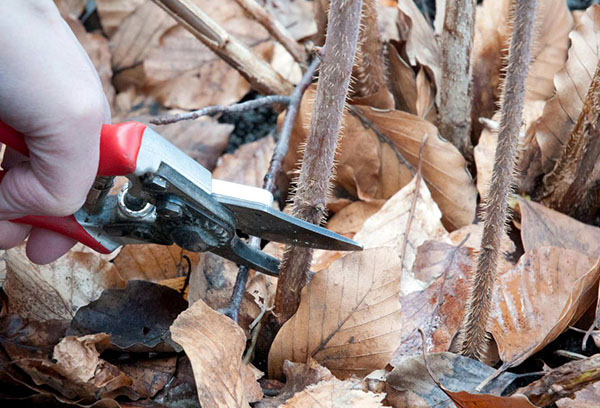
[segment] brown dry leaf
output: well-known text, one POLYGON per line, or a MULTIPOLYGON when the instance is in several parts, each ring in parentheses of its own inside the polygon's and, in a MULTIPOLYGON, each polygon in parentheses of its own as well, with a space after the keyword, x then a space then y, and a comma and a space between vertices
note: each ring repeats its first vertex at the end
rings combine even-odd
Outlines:
POLYGON ((154 396, 166 386, 173 378, 177 369, 177 356, 170 356, 172 357, 157 358, 145 360, 133 360, 122 362, 116 362, 117 367, 133 380, 131 387, 138 395, 144 398, 150 398, 154 396))
POLYGON ((268 170, 271 158, 275 147, 275 143, 271 137, 267 136, 254 142, 245 144, 241 146, 232 154, 226 154, 221 156, 213 173, 213 178, 262 188, 263 184, 263 179, 268 170))
POLYGON ((571 43, 566 64, 554 77, 554 85, 556 89, 556 95, 549 100, 544 109, 543 115, 531 130, 534 134, 541 153, 540 159, 545 174, 551 170, 570 134, 582 109, 585 96, 599 58, 598 50, 600 46, 600 31, 597 30, 597 26, 600 22, 600 6, 593 4, 581 18, 581 23, 573 30, 569 36, 571 43))
MULTIPOLYGON (((423 138, 428 135, 423 152, 422 175, 434 199, 442 211, 444 224, 451 230, 471 224, 475 216, 477 191, 471 177, 465 168, 467 162, 453 145, 440 137, 437 128, 427 121, 405 112, 378 110, 367 107, 353 106, 354 114, 346 113, 343 120, 344 136, 340 141, 336 158, 337 165, 334 183, 346 193, 365 201, 376 199, 388 199, 412 179, 418 164, 419 151, 423 138)), ((289 174, 293 173, 302 155, 301 147, 307 136, 307 130, 302 124, 309 123, 315 87, 307 91, 302 103, 291 138, 290 147, 284 163, 284 170, 289 174)))
POLYGON ((96 0, 97 11, 102 25, 103 30, 109 38, 116 32, 121 25, 124 19, 133 12, 136 8, 144 3, 144 0, 96 0))
POLYGON ((441 82, 441 54, 436 36, 431 26, 426 20, 413 1, 409 0, 398 0, 398 25, 401 41, 405 41, 405 50, 411 66, 417 66, 417 63, 427 68, 434 79, 436 85, 439 86, 441 82))
MULTIPOLYGON (((477 134, 481 128, 477 121, 481 117, 489 118, 496 110, 501 88, 502 70, 506 61, 506 55, 512 29, 509 22, 511 0, 486 0, 477 9, 473 49, 473 103, 472 120, 477 134)), ((537 100, 546 100, 554 94, 553 76, 563 66, 569 44, 568 35, 573 26, 573 20, 565 2, 561 0, 540 0, 536 11, 535 30, 536 35, 531 50, 532 62, 530 66, 526 86, 526 101, 537 100)))
POLYGON ((111 398, 120 395, 126 395, 139 398, 130 388, 134 381, 115 366, 98 357, 108 345, 109 337, 105 332, 81 337, 65 337, 54 349, 53 362, 40 359, 22 359, 15 363, 30 376, 37 385, 45 384, 59 392, 63 396, 72 400, 74 399, 95 400, 99 398, 111 398))
POLYGON ((111 17, 105 20, 111 25, 117 19, 121 18, 116 26, 104 27, 105 18, 101 20, 104 28, 110 38, 110 43, 112 54, 112 61, 113 69, 118 72, 140 66, 150 51, 159 46, 159 39, 168 29, 177 25, 176 21, 156 4, 152 2, 127 1, 121 2, 108 1, 104 0, 98 3, 98 8, 101 18, 105 12, 111 17))
POLYGON ((537 248, 550 246, 575 250, 593 258, 600 257, 600 228, 585 224, 566 215, 548 208, 538 203, 528 200, 520 199, 518 203, 521 215, 521 237, 524 250, 530 251, 537 248))
POLYGON ((413 268, 413 273, 416 278, 427 282, 432 281, 423 291, 414 292, 400 298, 402 314, 399 324, 402 328, 400 345, 394 353, 390 361, 391 366, 397 366, 408 357, 422 354, 422 341, 418 329, 420 328, 425 332, 427 340, 426 348, 428 352, 438 352, 447 351, 462 322, 466 302, 469 292, 469 273, 472 266, 471 255, 468 249, 464 247, 456 247, 445 243, 434 241, 426 241, 419 249, 413 268))
POLYGON ((84 11, 87 0, 53 0, 62 15, 66 15, 71 16, 74 18, 78 18, 84 11))
POLYGON ((596 263, 596 258, 590 258, 579 252, 573 250, 551 247, 543 247, 526 252, 515 267, 498 278, 497 285, 493 298, 493 306, 489 328, 498 346, 498 350, 505 367, 517 365, 552 341, 578 319, 596 300, 598 280, 600 273, 600 263, 596 263))
MULTIPOLYGON (((386 382, 387 400, 389 404, 396 408, 455 408, 456 406, 440 388, 434 382, 429 374, 421 354, 407 359, 400 365, 396 367, 387 375, 386 382)), ((450 389, 473 390, 485 379, 491 376, 496 370, 481 362, 459 355, 446 352, 430 354, 426 359, 430 370, 436 379, 450 389)), ((483 388, 483 392, 499 395, 517 378, 515 374, 505 372, 501 374, 483 388)))
POLYGON ((182 346, 191 361, 197 388, 200 404, 205 408, 249 407, 248 390, 255 388, 256 380, 248 381, 248 375, 245 382, 243 371, 247 369, 242 362, 242 354, 245 348, 246 338, 242 329, 229 318, 215 311, 199 299, 187 310, 179 315, 170 329, 174 340, 182 346))
POLYGON ((417 190, 418 175, 413 180, 387 201, 378 212, 365 221, 361 230, 354 236, 354 240, 360 243, 366 248, 373 248, 385 246, 394 248, 401 262, 403 272, 401 291, 403 295, 425 288, 426 283, 414 278, 411 273, 417 252, 417 248, 428 239, 446 240, 448 235, 440 221, 441 215, 424 182, 420 182, 417 190))
POLYGON ((8 310, 21 316, 33 320, 45 321, 55 319, 72 319, 78 309, 97 299, 106 288, 121 288, 125 286, 125 282, 113 264, 105 260, 101 255, 82 250, 80 245, 56 261, 46 265, 37 265, 30 262, 25 253, 25 244, 21 245, 6 251, 7 276, 3 289, 8 299, 8 310))
POLYGON ((185 251, 175 245, 168 246, 155 244, 146 244, 144 245, 130 245, 124 246, 119 254, 113 261, 116 268, 125 280, 139 279, 157 282, 165 279, 174 278, 189 273, 188 268, 188 264, 184 256, 190 260, 192 271, 200 261, 203 255, 202 254, 185 251))
MULTIPOLYGON (((465 238, 466 240, 463 245, 470 248, 477 250, 480 248, 484 226, 481 224, 473 224, 459 228, 461 229, 456 230, 449 234, 449 239, 452 244, 457 245, 461 243, 465 238)), ((516 248, 515 244, 508 236, 508 234, 504 234, 501 243, 500 251, 505 254, 515 252, 516 248)), ((548 246, 559 246, 557 245, 545 245, 548 246)))
POLYGON ((363 391, 363 386, 361 382, 355 379, 341 381, 333 377, 332 379, 308 386, 302 391, 298 393, 281 406, 283 408, 297 408, 314 407, 316 406, 326 408, 376 408, 385 406, 381 402, 385 396, 384 394, 377 394, 363 391))
POLYGON ((438 384, 444 391, 456 404, 456 406, 463 408, 537 408, 537 406, 531 403, 526 396, 518 394, 507 396, 499 396, 488 394, 477 394, 464 391, 453 392, 444 387, 440 384, 438 384))
POLYGON ((366 220, 379 211, 386 202, 385 200, 374 200, 372 201, 357 201, 345 207, 331 217, 327 223, 327 228, 332 231, 352 239, 362 228, 366 220))
POLYGON ((328 369, 318 364, 315 360, 311 358, 308 363, 296 363, 285 360, 283 366, 283 372, 286 378, 285 384, 277 396, 269 398, 265 398, 254 407, 256 408, 273 408, 278 407, 297 393, 301 391, 310 385, 335 378, 328 369))
POLYGON ((388 62, 390 74, 389 75, 390 86, 396 102, 396 109, 416 115, 418 114, 417 108, 418 92, 416 81, 416 75, 413 69, 400 55, 393 42, 388 48, 388 62))
POLYGON ((265 9, 271 13, 283 26, 287 28, 293 38, 299 41, 315 34, 317 29, 315 21, 313 17, 313 1, 309 0, 280 0, 276 1, 263 1, 265 9))
POLYGON ((295 315, 285 323, 277 335, 270 350, 268 364, 270 377, 279 379, 282 375, 282 367, 285 360, 305 362, 312 357, 341 379, 355 375, 361 376, 385 366, 400 340, 399 336, 401 313, 398 300, 400 285, 400 263, 395 250, 391 248, 375 248, 348 255, 332 263, 329 268, 316 274, 308 285, 302 290, 300 306, 295 315))
MULTIPOLYGON (((197 109, 205 106, 219 104, 226 105, 236 102, 250 90, 249 84, 240 74, 219 58, 196 38, 182 27, 178 26, 169 30, 161 36, 159 47, 153 48, 144 60, 143 65, 146 75, 146 85, 150 93, 165 106, 187 109, 197 109)), ((206 11, 210 10, 210 16, 226 30, 252 48, 256 54, 266 60, 270 60, 273 46, 266 31, 260 24, 246 16, 234 0, 225 0, 217 2, 206 0, 197 0, 198 6, 206 11)))
POLYGON ((596 406, 600 400, 600 382, 596 382, 591 384, 579 391, 574 394, 573 398, 564 398, 559 400, 555 403, 558 408, 592 408, 596 406))
POLYGON ((63 15, 65 20, 86 52, 97 71, 108 101, 111 106, 115 97, 115 90, 112 84, 113 71, 111 67, 111 55, 108 42, 105 37, 98 33, 93 33, 87 32, 82 23, 75 17, 63 15))

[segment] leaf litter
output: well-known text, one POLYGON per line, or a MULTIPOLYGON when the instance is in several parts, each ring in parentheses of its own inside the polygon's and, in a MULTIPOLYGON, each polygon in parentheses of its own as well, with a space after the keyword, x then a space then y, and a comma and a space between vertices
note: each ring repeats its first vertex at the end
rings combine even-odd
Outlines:
MULTIPOLYGON (((41 266, 28 262, 23 246, 3 251, 5 266, 0 324, 0 399, 42 406, 175 406, 177 400, 204 407, 304 407, 311 406, 474 407, 533 406, 527 397, 510 394, 525 381, 515 373, 534 368, 538 358, 554 369, 565 361, 546 357, 562 338, 580 346, 584 334, 568 327, 591 328, 587 350, 568 349, 589 356, 598 352, 599 237, 597 222, 588 225, 536 202, 530 196, 554 166, 577 121, 597 63, 599 5, 571 14, 563 0, 539 0, 532 60, 529 69, 518 169, 516 219, 501 241, 501 257, 490 323, 489 365, 455 354, 482 231, 478 213, 486 196, 496 149, 499 100, 510 32, 510 1, 485 0, 478 6, 473 47, 472 140, 475 144, 474 164, 440 136, 436 126, 442 70, 439 36, 443 29, 440 12, 433 23, 409 0, 366 1, 379 35, 366 34, 359 63, 368 68, 358 79, 377 78, 385 62, 384 86, 368 96, 353 98, 345 110, 326 227, 364 244, 365 251, 354 253, 316 251, 312 266, 313 276, 300 294, 300 308, 277 332, 272 344, 260 345, 275 297, 277 279, 251 271, 237 324, 217 311, 228 305, 239 267, 210 253, 194 254, 173 246, 126 246, 115 256, 105 257, 78 246, 53 264, 41 266), (426 366, 421 352, 429 352, 426 366)), ((85 1, 61 0, 56 4, 97 69, 117 122, 133 119, 147 122, 158 115, 238 102, 251 90, 250 82, 152 2, 97 0, 90 19, 85 1)), ((275 133, 224 155, 233 126, 210 117, 161 127, 159 132, 221 179, 261 187, 279 134, 275 133)), ((289 80, 298 81, 301 67, 262 25, 238 6, 249 0, 191 1, 289 80)), ((324 40, 327 1, 259 1, 307 51, 324 40)), ((313 83, 302 100, 277 185, 281 206, 292 196, 316 88, 313 83)), ((555 403, 560 407, 593 406, 599 397, 598 383, 591 383, 555 403)), ((281 257, 283 248, 273 243, 266 246, 266 252, 281 257)), ((441 10, 450 2, 438 2, 441 10)))

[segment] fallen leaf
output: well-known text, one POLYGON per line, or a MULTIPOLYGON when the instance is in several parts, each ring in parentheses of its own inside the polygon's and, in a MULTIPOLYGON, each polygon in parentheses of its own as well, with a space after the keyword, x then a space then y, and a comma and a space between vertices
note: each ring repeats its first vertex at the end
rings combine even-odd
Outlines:
POLYGON ((121 395, 131 395, 132 380, 115 366, 98 357, 100 353, 109 345, 109 336, 103 333, 79 337, 67 337, 54 347, 53 362, 40 359, 24 359, 15 363, 31 377, 37 385, 45 384, 59 392, 63 396, 72 400, 76 399, 92 401, 102 398, 111 398, 121 395))
POLYGON ((98 9, 105 32, 109 35, 112 55, 112 66, 116 73, 140 66, 151 51, 159 47, 159 39, 169 29, 177 25, 177 22, 155 3, 128 0, 120 2, 102 0, 98 4, 98 9), (118 18, 122 19, 113 27, 113 18, 115 22, 118 18), (104 27, 106 21, 109 27, 104 27), (106 19, 102 18, 104 14, 106 19))
MULTIPOLYGON (((478 224, 473 224, 462 227, 459 229, 454 231, 449 234, 449 239, 452 244, 457 245, 466 240, 463 244, 464 246, 478 250, 480 248, 484 225, 481 223, 478 224)), ((504 234, 502 239, 500 248, 502 253, 506 254, 515 252, 516 248, 515 244, 508 236, 508 234, 504 234)), ((558 246, 556 245, 544 245, 547 246, 558 246)))
POLYGON ((242 329, 230 319, 212 309, 199 299, 187 310, 180 314, 170 328, 174 341, 181 345, 191 361, 200 402, 203 408, 226 407, 249 407, 247 392, 249 388, 255 387, 256 381, 244 381, 243 371, 245 366, 241 359, 245 346, 246 338, 242 329))
POLYGON ((425 184, 421 181, 417 190, 418 175, 410 182, 386 202, 379 211, 365 221, 360 231, 354 236, 354 240, 360 243, 366 248, 372 248, 386 246, 394 248, 399 256, 403 272, 402 276, 401 293, 405 295, 413 291, 423 289, 427 283, 415 279, 411 273, 417 252, 417 248, 428 239, 447 239, 447 233, 440 221, 441 215, 425 184))
MULTIPOLYGON (((227 105, 238 101, 250 90, 249 84, 240 74, 219 58, 195 37, 181 26, 177 26, 162 34, 158 48, 152 49, 144 60, 143 65, 146 76, 146 84, 150 94, 154 95, 159 102, 166 106, 184 109, 197 109, 205 106, 218 104, 227 105)), ((208 0, 199 0, 195 3, 203 10, 210 10, 210 16, 229 33, 251 47, 258 57, 269 60, 271 56, 273 45, 266 31, 260 24, 246 16, 234 0, 224 0, 216 3, 208 0)))
POLYGON ((417 100, 419 96, 416 81, 416 75, 412 67, 402 58, 393 42, 389 45, 388 58, 388 63, 390 72, 389 79, 392 93, 396 102, 396 109, 416 115, 418 115, 417 106, 417 100))
POLYGON ((130 245, 124 246, 119 254, 113 261, 116 268, 125 280, 144 280, 156 282, 166 279, 173 278, 189 273, 188 269, 193 269, 202 259, 202 254, 185 251, 175 245, 168 246, 155 244, 145 244, 141 245, 130 245), (191 261, 189 266, 184 257, 186 257, 191 261))
POLYGON ((596 382, 587 386, 581 390, 575 393, 572 398, 564 398, 559 400, 555 403, 558 408, 591 408, 597 405, 597 404, 600 399, 600 382, 596 382))
POLYGON ((526 396, 517 394, 509 396, 499 396, 488 394, 472 393, 465 391, 459 391, 453 392, 440 385, 440 386, 458 407, 465 408, 537 408, 537 406, 531 403, 526 396))
POLYGON ((595 302, 600 272, 600 265, 596 260, 574 250, 551 247, 541 247, 525 253, 514 268, 498 277, 493 297, 489 329, 497 344, 499 353, 505 368, 518 365, 557 337, 580 317, 595 302))
MULTIPOLYGON (((387 199, 411 181, 416 171, 422 139, 428 135, 423 152, 422 175, 436 202, 442 211, 444 223, 450 231, 472 223, 475 216, 477 191, 470 175, 466 170, 466 161, 454 146, 440 137, 437 128, 427 121, 405 112, 397 111, 378 110, 367 107, 354 106, 350 109, 354 114, 346 113, 343 120, 344 137, 339 142, 336 158, 336 176, 334 183, 348 194, 365 201, 376 199, 387 199)), ((307 130, 302 124, 308 123, 311 113, 314 88, 309 89, 303 99, 290 142, 290 147, 284 163, 284 169, 289 175, 293 174, 303 153, 301 147, 307 136, 307 130)))
POLYGON ((283 370, 286 380, 285 384, 276 397, 267 397, 257 404, 255 408, 274 408, 278 407, 297 393, 301 391, 310 385, 335 378, 328 369, 318 364, 312 357, 307 363, 296 363, 286 360, 283 364, 283 370))
POLYGON ((263 184, 263 179, 268 170, 275 146, 272 137, 267 136, 256 141, 242 145, 232 154, 225 154, 221 156, 213 173, 213 178, 220 179, 241 184, 262 188, 263 184))
POLYGON ((120 362, 118 361, 114 364, 129 377, 132 379, 131 389, 142 398, 150 398, 154 396, 166 386, 174 377, 176 369, 177 356, 139 360, 135 359, 130 361, 120 362))
MULTIPOLYGON (((433 381, 427 372, 422 355, 407 358, 401 365, 394 368, 392 372, 387 375, 386 383, 387 401, 396 408, 452 408, 457 407, 433 381)), ((496 370, 478 361, 459 355, 445 352, 430 354, 427 358, 429 367, 436 379, 450 389, 473 390, 485 379, 494 374, 496 370)), ((516 378, 515 374, 505 372, 493 380, 483 388, 483 392, 500 395, 516 378)))
POLYGON ((87 0, 53 0, 62 15, 72 16, 74 18, 78 18, 83 12, 85 8, 87 0))
MULTIPOLYGON (((512 29, 510 24, 511 0, 486 0, 477 9, 475 23, 472 61, 473 77, 473 101, 472 120, 477 138, 481 128, 478 121, 480 117, 490 118, 496 110, 501 91, 502 73, 507 60, 506 57, 512 29)), ((546 100, 554 94, 553 76, 564 64, 569 44, 568 35, 573 26, 573 20, 565 2, 561 0, 541 0, 537 6, 534 31, 535 35, 531 51, 532 62, 528 71, 525 100, 546 100)))
POLYGON ((524 250, 529 251, 542 247, 555 247, 575 250, 588 256, 595 258, 600 257, 600 228, 585 224, 566 215, 529 200, 519 199, 518 205, 521 215, 521 237, 524 250))
POLYGON ((145 0, 96 0, 97 11, 102 25, 103 30, 109 38, 116 32, 121 25, 124 19, 130 14, 139 6, 143 4, 145 0))
POLYGON ((427 352, 440 352, 448 350, 454 337, 461 325, 470 287, 469 278, 472 266, 471 253, 464 247, 456 247, 442 242, 432 241, 427 241, 419 247, 413 270, 413 275, 420 280, 431 283, 422 291, 414 292, 400 298, 400 306, 402 313, 398 326, 402 328, 399 335, 401 339, 400 345, 394 352, 389 363, 393 366, 397 366, 405 359, 422 353, 422 341, 418 329, 420 328, 425 332, 427 340, 427 352))
POLYGON ((348 407, 363 408, 375 408, 384 406, 381 402, 385 396, 384 394, 375 394, 371 392, 366 392, 362 390, 362 383, 354 379, 343 381, 333 378, 316 384, 310 385, 283 404, 281 408, 297 408, 312 407, 316 406, 326 408, 344 408, 348 407))
POLYGON ((316 24, 313 15, 313 1, 309 0, 279 0, 275 2, 268 1, 264 3, 265 9, 273 15, 288 31, 294 39, 299 40, 312 36, 316 33, 316 24))
POLYGON ((304 362, 311 357, 330 370, 339 378, 348 378, 353 375, 365 375, 374 370, 385 366, 399 342, 401 312, 398 300, 400 285, 400 263, 395 250, 391 248, 376 248, 350 254, 333 262, 329 268, 314 275, 313 279, 302 291, 300 305, 295 315, 285 323, 278 333, 270 349, 268 363, 270 378, 281 378, 284 360, 304 362))
POLYGON ((69 324, 68 320, 29 321, 16 314, 6 314, 0 317, 0 343, 8 355, 13 360, 19 360, 25 358, 37 358, 42 359, 50 356, 55 345, 64 337, 69 324))
POLYGON ((98 254, 81 250, 82 245, 77 247, 64 256, 47 265, 38 265, 30 262, 25 253, 25 245, 22 244, 14 248, 7 250, 5 257, 7 268, 6 280, 3 289, 8 299, 8 311, 17 314, 26 319, 42 321, 53 320, 71 320, 78 309, 97 299, 105 289, 125 287, 125 283, 115 267, 98 254))
POLYGON ((438 88, 441 83, 441 54, 436 36, 433 30, 413 1, 407 0, 398 0, 398 25, 401 41, 405 42, 404 47, 410 63, 413 67, 419 64, 427 68, 432 76, 438 88))
POLYGON ((84 26, 76 17, 63 15, 63 17, 86 52, 95 68, 101 81, 104 92, 110 105, 112 105, 116 92, 112 84, 113 71, 111 67, 111 55, 108 42, 100 33, 92 32, 87 32, 84 26))
POLYGON ((103 332, 109 334, 112 348, 125 351, 136 352, 156 351, 161 352, 180 351, 179 346, 172 341, 169 327, 180 312, 186 309, 187 303, 179 292, 164 286, 150 282, 138 280, 130 280, 124 289, 112 289, 104 291, 99 299, 79 309, 72 322, 67 335, 80 335, 103 332))
POLYGON ((327 228, 332 231, 352 239, 362 228, 366 220, 378 212, 386 202, 385 200, 374 200, 372 201, 357 201, 345 207, 331 217, 327 223, 327 228))

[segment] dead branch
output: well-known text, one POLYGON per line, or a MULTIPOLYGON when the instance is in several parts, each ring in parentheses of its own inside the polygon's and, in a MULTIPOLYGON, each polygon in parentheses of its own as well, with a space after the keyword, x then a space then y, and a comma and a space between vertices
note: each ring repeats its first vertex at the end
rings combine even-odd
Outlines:
POLYGON ((593 78, 587 93, 581 113, 565 147, 552 172, 544 177, 541 195, 542 201, 546 206, 587 221, 594 219, 597 210, 600 205, 598 185, 600 184, 600 168, 597 159, 600 154, 600 64, 598 64, 593 78))
MULTIPOLYGON (((326 210, 326 198, 333 169, 333 162, 355 55, 360 23, 362 1, 331 0, 328 18, 328 31, 325 46, 325 54, 323 58, 305 151, 293 203, 293 215, 317 225, 322 221, 326 210)), ((288 247, 285 252, 279 274, 275 303, 275 314, 280 326, 289 319, 298 308, 301 289, 307 284, 312 255, 312 250, 306 248, 288 247)))
POLYGON ((525 90, 525 85, 530 59, 530 48, 537 0, 514 0, 514 28, 510 45, 507 73, 503 93, 501 110, 502 114, 498 136, 498 143, 494 161, 492 180, 484 211, 484 228, 477 267, 473 278, 471 292, 467 305, 463 331, 464 341, 461 354, 478 359, 485 354, 488 343, 487 326, 489 318, 501 240, 509 215, 507 211, 508 198, 510 193, 521 124, 525 90))
POLYGON ((215 105, 202 108, 194 111, 172 115, 164 115, 150 120, 150 123, 156 125, 163 125, 170 124, 185 120, 192 120, 197 119, 203 116, 213 116, 220 113, 240 113, 260 108, 264 106, 277 105, 275 104, 288 105, 291 100, 291 96, 275 95, 270 95, 253 100, 225 106, 226 105, 215 105))
MULTIPOLYGON (((271 160, 268 170, 263 179, 263 188, 274 194, 276 189, 276 183, 277 177, 281 171, 283 161, 287 153, 289 146, 289 142, 294 123, 300 106, 303 94, 312 82, 313 77, 320 63, 320 59, 317 56, 311 64, 294 90, 289 98, 289 102, 287 110, 271 160)), ((249 270, 246 266, 240 266, 234 286, 230 303, 224 313, 237 322, 243 296, 248 278, 249 270)), ((259 250, 261 239, 251 236, 248 241, 248 245, 259 250)))
POLYGON ((576 392, 591 384, 600 380, 600 354, 595 355, 581 360, 572 361, 552 370, 539 379, 517 390, 515 393, 524 394, 535 405, 541 407, 549 406, 562 398, 566 398, 571 396, 576 392))
POLYGON ((246 12, 266 29, 273 37, 277 41, 287 50, 294 59, 297 62, 305 69, 307 56, 305 49, 296 41, 288 30, 273 16, 269 13, 258 3, 254 0, 235 0, 246 12))
POLYGON ((293 86, 273 69, 272 67, 251 51, 248 47, 235 37, 231 35, 201 10, 193 0, 153 0, 191 33, 243 76, 247 79, 253 89, 263 94, 276 94, 287 95, 292 92, 293 86))
POLYGON ((466 158, 472 158, 472 148, 470 136, 471 120, 471 84, 472 70, 470 60, 473 42, 475 11, 475 0, 459 0, 446 2, 445 15, 441 39, 442 61, 442 80, 440 86, 440 103, 438 111, 438 127, 442 136, 458 148, 466 158))

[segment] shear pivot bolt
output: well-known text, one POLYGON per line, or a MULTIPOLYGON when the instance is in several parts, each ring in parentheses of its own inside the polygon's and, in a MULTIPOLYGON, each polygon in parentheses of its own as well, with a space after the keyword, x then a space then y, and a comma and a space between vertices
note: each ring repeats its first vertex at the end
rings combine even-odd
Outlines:
POLYGON ((160 214, 165 217, 170 218, 181 216, 183 212, 182 208, 180 204, 173 201, 166 201, 160 208, 160 214))
POLYGON ((149 175, 144 181, 144 186, 149 190, 153 192, 161 192, 166 191, 168 184, 167 180, 160 176, 156 175, 149 175))

